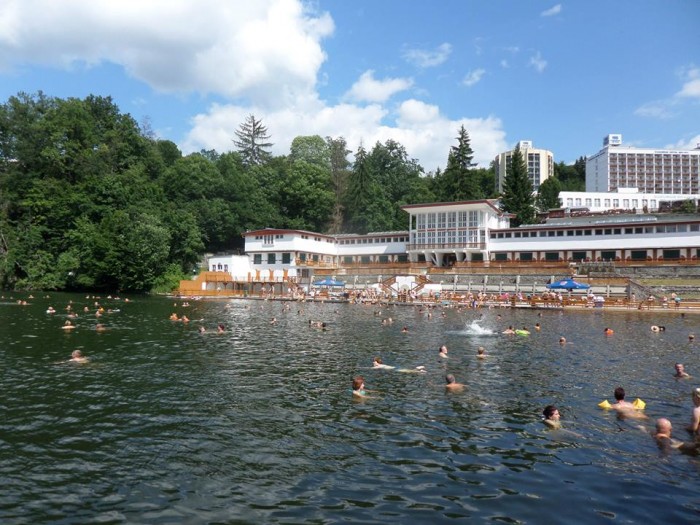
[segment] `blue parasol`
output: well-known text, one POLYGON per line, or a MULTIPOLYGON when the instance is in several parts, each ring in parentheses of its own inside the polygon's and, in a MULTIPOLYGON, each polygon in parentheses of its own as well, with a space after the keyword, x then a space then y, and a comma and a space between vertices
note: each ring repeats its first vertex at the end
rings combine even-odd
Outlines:
POLYGON ((580 283, 570 278, 559 280, 546 285, 547 289, 558 290, 569 290, 567 291, 586 289, 590 288, 590 285, 584 283, 580 283))
POLYGON ((345 282, 336 280, 331 278, 326 278, 324 279, 319 281, 313 282, 313 286, 318 286, 339 287, 343 287, 345 286, 345 282))

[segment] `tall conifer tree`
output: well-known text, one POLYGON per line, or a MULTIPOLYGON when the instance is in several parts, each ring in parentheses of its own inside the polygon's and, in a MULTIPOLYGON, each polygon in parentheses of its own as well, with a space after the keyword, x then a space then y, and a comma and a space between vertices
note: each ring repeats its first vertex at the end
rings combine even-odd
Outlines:
POLYGON ((519 147, 516 147, 512 154, 510 164, 508 165, 503 187, 503 193, 501 197, 501 208, 505 211, 517 215, 511 222, 511 226, 518 226, 522 224, 532 224, 535 220, 535 213, 533 187, 528 174, 528 170, 519 147))

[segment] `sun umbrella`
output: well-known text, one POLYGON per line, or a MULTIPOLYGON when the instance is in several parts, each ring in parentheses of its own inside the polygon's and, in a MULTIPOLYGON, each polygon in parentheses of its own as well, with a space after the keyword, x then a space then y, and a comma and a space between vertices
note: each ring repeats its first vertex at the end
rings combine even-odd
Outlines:
POLYGON ((590 285, 584 283, 580 283, 570 278, 565 279, 559 280, 546 285, 547 289, 558 290, 566 290, 570 291, 575 290, 586 289, 590 288, 590 285))
POLYGON ((319 281, 313 282, 314 287, 315 286, 320 286, 339 287, 343 287, 345 286, 345 282, 336 280, 331 278, 326 278, 319 281))

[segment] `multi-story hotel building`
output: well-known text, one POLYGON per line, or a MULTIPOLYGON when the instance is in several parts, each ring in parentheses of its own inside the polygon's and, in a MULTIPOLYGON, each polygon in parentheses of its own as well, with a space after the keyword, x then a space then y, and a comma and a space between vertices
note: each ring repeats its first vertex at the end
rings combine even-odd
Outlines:
MULTIPOLYGON (((537 191, 541 183, 554 174, 554 162, 552 152, 546 150, 533 148, 532 141, 518 141, 518 147, 527 166, 529 176, 533 187, 533 191, 537 191)), ((503 192, 503 186, 507 172, 510 166, 514 149, 500 154, 495 158, 495 162, 497 186, 499 192, 503 192)))
POLYGON ((611 134, 604 138, 603 149, 586 159, 586 192, 612 192, 633 187, 640 193, 649 194, 698 195, 700 191, 699 187, 700 171, 700 146, 693 150, 675 150, 636 148, 622 145, 622 136, 618 134, 611 134))

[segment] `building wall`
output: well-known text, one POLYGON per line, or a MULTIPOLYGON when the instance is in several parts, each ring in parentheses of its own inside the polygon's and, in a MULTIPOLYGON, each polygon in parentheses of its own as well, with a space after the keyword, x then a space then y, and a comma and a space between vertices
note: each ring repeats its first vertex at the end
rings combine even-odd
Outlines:
POLYGON ((604 148, 586 159, 586 192, 613 191, 624 188, 633 188, 642 193, 657 194, 698 195, 700 191, 699 181, 700 177, 700 148, 692 150, 675 150, 636 148, 622 145, 621 136, 616 134, 619 140, 609 141, 610 134, 604 142, 604 148))
MULTIPOLYGON (((533 148, 531 141, 520 141, 518 145, 528 169, 528 173, 533 186, 533 191, 537 191, 542 182, 554 174, 554 159, 551 151, 541 149, 533 148)), ((514 150, 511 150, 500 154, 495 159, 497 188, 499 192, 503 192, 503 186, 514 150)))
POLYGON ((645 210, 651 212, 657 211, 661 202, 672 202, 692 200, 697 203, 700 195, 664 194, 655 194, 641 193, 634 191, 606 192, 582 192, 564 191, 559 193, 559 198, 562 208, 587 208, 592 212, 597 212, 613 210, 635 210, 640 213, 645 210))

